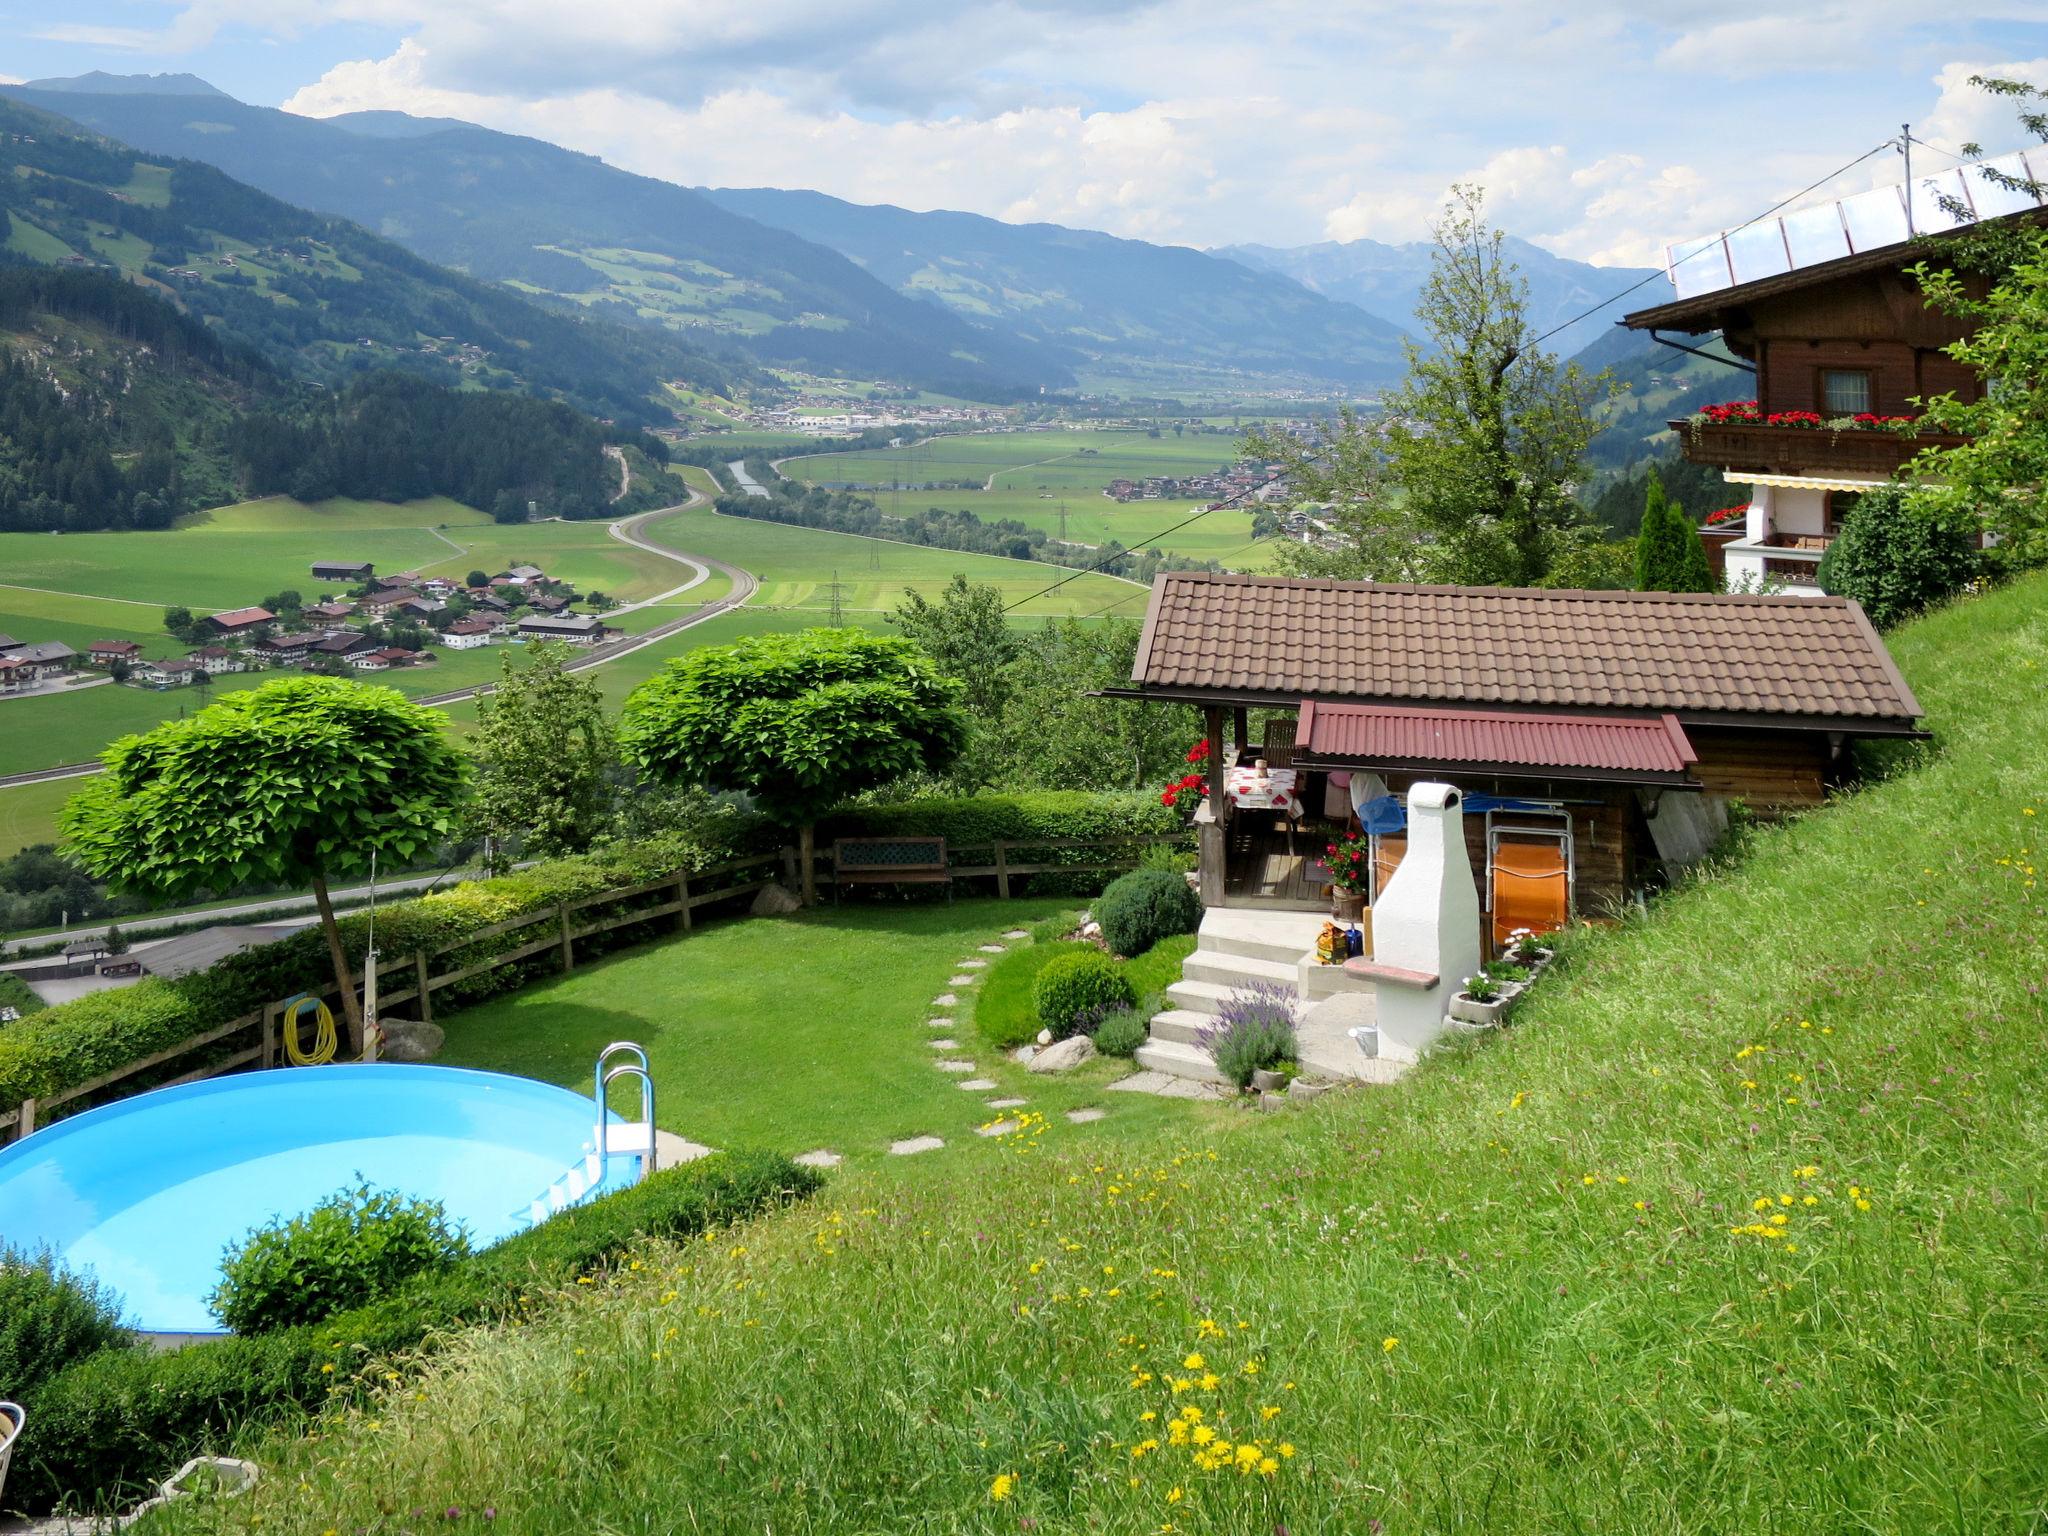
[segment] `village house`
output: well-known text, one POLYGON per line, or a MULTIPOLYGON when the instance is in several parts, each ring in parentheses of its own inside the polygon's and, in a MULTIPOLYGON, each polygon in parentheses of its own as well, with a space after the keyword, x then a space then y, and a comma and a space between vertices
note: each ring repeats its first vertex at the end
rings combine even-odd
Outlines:
POLYGON ((1919 704, 1856 603, 1825 597, 1795 603, 1759 596, 1409 586, 1173 572, 1155 582, 1130 687, 1111 696, 1195 705, 1205 717, 1204 809, 1199 818, 1201 891, 1210 906, 1325 906, 1329 878, 1318 857, 1332 835, 1354 827, 1371 839, 1377 888, 1401 861, 1405 789, 1420 779, 1448 781, 1464 792, 1464 831, 1491 934, 1616 914, 1653 883, 1703 856, 1724 833, 1734 801, 1764 816, 1812 808, 1853 771, 1847 748, 1855 739, 1917 737, 1919 704), (1251 711, 1285 711, 1252 741, 1251 711))
POLYGON ((10 643, 0 653, 0 690, 17 691, 44 686, 61 679, 73 670, 78 660, 77 652, 63 642, 10 643))
POLYGON ((441 640, 449 649, 462 650, 484 647, 491 643, 496 633, 495 625, 488 619, 472 617, 454 621, 441 634, 441 640))
POLYGON ((545 573, 539 568, 526 564, 522 564, 511 568, 493 579, 494 586, 501 578, 511 584, 522 586, 545 580, 545 573))
POLYGON ((101 668, 111 667, 115 662, 132 663, 141 657, 142 647, 138 642, 113 640, 93 641, 88 647, 87 660, 90 665, 101 668))
MULTIPOLYGON (((1686 459, 1719 468, 1745 506, 1710 543, 1732 589, 1759 590, 1767 582, 1793 596, 1818 593, 1817 564, 1860 495, 1886 482, 1925 446, 1954 446, 1962 440, 1914 431, 1920 401, 1949 392, 1966 401, 1980 397, 1984 381, 1944 350, 1969 332, 1965 320, 1930 309, 1908 269, 1939 254, 1919 237, 1968 224, 1943 199, 1973 210, 1976 220, 2039 220, 2048 215, 2031 196, 1999 186, 1967 166, 1914 180, 1909 205, 1906 187, 1897 184, 1799 210, 1670 251, 1675 300, 1628 315, 1621 323, 1652 334, 1719 335, 1750 377, 1746 395, 1672 425, 1686 459)), ((2048 174, 2048 154, 1987 162, 2005 175, 2048 174)), ((1989 279, 1972 276, 1967 285, 1980 296, 1989 279)))
POLYGON ((234 651, 222 646, 207 646, 188 652, 185 659, 192 662, 209 675, 215 676, 238 672, 244 669, 239 655, 234 651))
POLYGON ((301 631, 275 634, 255 642, 250 648, 250 653, 254 658, 271 667, 293 666, 305 660, 311 649, 325 637, 319 631, 301 631))
POLYGON ((359 584, 370 579, 374 574, 373 562, 329 561, 314 561, 310 569, 313 577, 320 580, 359 584))
POLYGON ((131 675, 132 679, 149 688, 160 690, 189 685, 199 676, 210 675, 201 664, 188 658, 142 661, 131 675))
POLYGON ((339 623, 348 619, 356 613, 357 606, 354 601, 338 600, 306 606, 301 611, 302 618, 332 624, 339 623))
POLYGON ((330 632, 317 638, 307 648, 304 659, 319 656, 340 657, 352 661, 357 657, 380 649, 380 643, 359 632, 345 630, 330 632))
POLYGON ((249 607, 241 609, 221 612, 211 615, 204 620, 204 625, 211 633, 221 636, 244 638, 255 635, 267 625, 275 622, 276 616, 266 609, 259 607, 249 607))
POLYGON ((537 614, 548 615, 560 614, 569 606, 568 599, 542 594, 529 598, 526 605, 537 614))
POLYGON ((574 644, 590 644, 601 640, 608 631, 596 617, 570 614, 555 615, 537 614, 519 620, 517 632, 521 638, 531 640, 559 640, 574 644))
POLYGON ((423 579, 418 572, 404 571, 374 578, 374 585, 380 590, 416 589, 421 583, 423 579))

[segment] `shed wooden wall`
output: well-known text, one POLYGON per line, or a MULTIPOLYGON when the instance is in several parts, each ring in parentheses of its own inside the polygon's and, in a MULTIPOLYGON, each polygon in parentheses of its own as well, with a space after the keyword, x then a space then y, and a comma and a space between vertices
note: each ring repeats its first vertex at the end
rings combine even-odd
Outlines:
POLYGON ((1945 355, 1944 348, 1967 333, 1958 319, 1932 310, 1925 303, 1915 282, 1901 271, 1857 274, 1752 304, 1731 339, 1757 366, 1757 396, 1763 411, 1810 410, 1828 414, 1820 392, 1820 371, 1831 368, 1868 370, 1872 376, 1873 412, 1891 415, 1918 414, 1912 399, 1953 392, 1965 400, 1977 398, 1981 384, 1973 371, 1945 355))
POLYGON ((1833 757, 1825 733, 1781 730, 1745 730, 1690 726, 1686 729, 1700 759, 1693 770, 1705 793, 1740 799, 1751 809, 1763 814, 1811 808, 1823 803, 1833 757))

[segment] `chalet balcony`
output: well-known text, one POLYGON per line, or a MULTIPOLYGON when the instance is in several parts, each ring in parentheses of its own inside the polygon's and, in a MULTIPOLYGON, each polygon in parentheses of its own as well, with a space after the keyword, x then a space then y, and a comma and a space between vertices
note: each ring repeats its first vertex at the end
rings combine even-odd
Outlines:
POLYGON ((1959 447, 1969 440, 1959 436, 1940 434, 1905 434, 1882 429, 1831 430, 1823 427, 1776 425, 1760 422, 1696 422, 1684 419, 1669 422, 1686 460, 1735 472, 1802 475, 1825 474, 1889 477, 1925 447, 1959 447))

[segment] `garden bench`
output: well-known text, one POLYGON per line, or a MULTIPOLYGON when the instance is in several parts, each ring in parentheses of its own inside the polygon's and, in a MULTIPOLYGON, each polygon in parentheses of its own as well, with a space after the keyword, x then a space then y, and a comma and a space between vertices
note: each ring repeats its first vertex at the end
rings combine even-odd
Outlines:
POLYGON ((951 876, 947 866, 945 839, 937 837, 870 838, 836 839, 832 849, 835 904, 843 887, 858 884, 940 884, 946 886, 948 902, 952 901, 951 876))

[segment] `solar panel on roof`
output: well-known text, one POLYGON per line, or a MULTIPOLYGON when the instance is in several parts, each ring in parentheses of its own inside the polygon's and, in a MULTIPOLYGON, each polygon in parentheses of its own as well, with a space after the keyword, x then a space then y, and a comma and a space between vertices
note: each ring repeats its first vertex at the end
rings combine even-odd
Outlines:
POLYGON ((1912 178, 1910 223, 1905 184, 1894 184, 1813 205, 1713 235, 1679 242, 1667 248, 1667 270, 1679 299, 1689 298, 1830 261, 1903 243, 1916 234, 1936 233, 2048 204, 2048 199, 2001 184, 1993 174, 2039 184, 2048 183, 2048 150, 2020 152, 1912 178))

